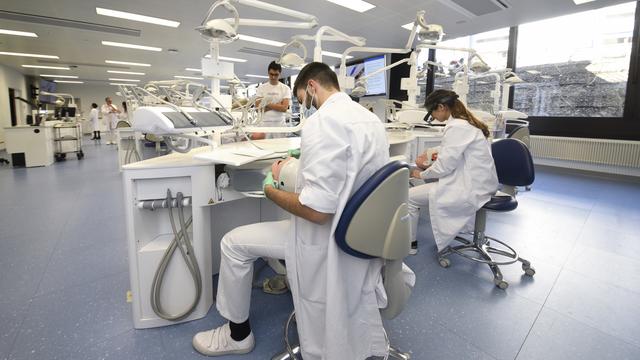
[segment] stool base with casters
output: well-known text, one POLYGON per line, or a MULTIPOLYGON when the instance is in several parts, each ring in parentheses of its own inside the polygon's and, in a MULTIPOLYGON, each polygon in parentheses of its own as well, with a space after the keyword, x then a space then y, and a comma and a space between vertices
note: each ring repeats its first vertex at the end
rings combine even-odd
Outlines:
POLYGON ((485 206, 476 212, 473 236, 473 240, 471 241, 459 236, 454 239, 463 245, 452 246, 448 246, 438 253, 438 259, 440 266, 446 268, 450 266, 449 255, 456 254, 473 261, 486 264, 489 266, 494 276, 494 284, 501 289, 506 289, 509 285, 503 278, 499 265, 508 265, 517 262, 521 262, 523 270, 527 276, 533 276, 535 271, 530 262, 520 257, 515 249, 500 240, 485 235, 487 210, 503 212, 514 210, 517 206, 517 201, 512 196, 494 196, 485 206))
MULTIPOLYGON (((301 359, 299 356, 301 352, 299 345, 291 345, 289 341, 289 330, 291 323, 295 321, 295 310, 290 315, 288 319, 285 324, 284 333, 285 351, 277 354, 272 357, 271 360, 296 360, 301 359)), ((392 358, 390 359, 406 360, 411 360, 410 354, 402 352, 390 345, 389 340, 385 330, 385 338, 387 342, 388 356, 385 357, 385 359, 392 358)))

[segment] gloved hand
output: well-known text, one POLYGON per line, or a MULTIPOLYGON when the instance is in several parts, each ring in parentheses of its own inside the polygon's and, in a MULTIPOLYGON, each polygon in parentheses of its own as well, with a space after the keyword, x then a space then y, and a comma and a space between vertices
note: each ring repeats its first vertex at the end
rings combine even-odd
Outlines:
POLYGON ((278 187, 278 186, 277 182, 274 181, 272 171, 269 171, 263 181, 263 191, 265 191, 267 186, 270 185, 277 189, 278 187))
POLYGON ((301 153, 300 149, 291 149, 289 150, 288 151, 288 156, 293 157, 299 160, 301 153))

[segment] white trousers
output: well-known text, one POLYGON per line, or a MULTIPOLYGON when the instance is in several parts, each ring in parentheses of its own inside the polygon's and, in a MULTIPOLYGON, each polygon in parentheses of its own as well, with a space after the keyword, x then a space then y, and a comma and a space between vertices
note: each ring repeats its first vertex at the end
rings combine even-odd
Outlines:
POLYGON ((253 276, 253 266, 256 259, 263 257, 285 259, 285 247, 290 231, 290 219, 281 221, 257 223, 238 227, 227 233, 221 240, 221 258, 216 306, 221 316, 235 323, 241 323, 249 319, 250 304, 253 276))
POLYGON ((408 207, 408 211, 410 216, 411 226, 411 237, 412 241, 416 241, 417 237, 417 230, 419 221, 420 211, 421 208, 426 208, 428 215, 429 207, 429 193, 431 188, 437 184, 435 183, 429 183, 417 186, 416 186, 409 189, 408 207))
POLYGON ((106 129, 107 133, 108 131, 108 142, 113 142, 114 144, 116 140, 115 137, 115 132, 116 124, 108 119, 106 119, 105 121, 106 129))

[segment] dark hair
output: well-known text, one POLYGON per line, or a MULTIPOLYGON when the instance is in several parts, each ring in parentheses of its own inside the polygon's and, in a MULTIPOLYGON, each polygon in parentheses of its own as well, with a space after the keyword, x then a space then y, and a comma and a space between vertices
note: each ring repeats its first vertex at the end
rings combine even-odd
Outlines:
POLYGON ((91 104, 92 108, 96 108, 99 106, 95 103, 93 103, 91 104))
POLYGON ((281 74, 282 70, 282 66, 278 63, 276 61, 272 61, 268 66, 268 71, 270 70, 274 70, 280 72, 281 74))
POLYGON ((124 102, 123 100, 122 105, 124 112, 128 112, 127 108, 127 104, 125 100, 124 102))
POLYGON ((306 86, 307 82, 312 79, 318 82, 323 88, 334 88, 339 91, 340 87, 338 81, 337 76, 333 70, 326 64, 318 62, 312 62, 303 67, 296 79, 293 89, 293 95, 297 94, 297 91, 300 86, 306 86))
POLYGON ((451 115, 455 118, 466 120, 473 126, 481 130, 484 136, 488 138, 490 133, 487 125, 472 114, 462 102, 458 98, 459 96, 454 91, 439 89, 430 93, 425 100, 425 107, 428 112, 433 111, 439 105, 445 106, 451 111, 451 115))

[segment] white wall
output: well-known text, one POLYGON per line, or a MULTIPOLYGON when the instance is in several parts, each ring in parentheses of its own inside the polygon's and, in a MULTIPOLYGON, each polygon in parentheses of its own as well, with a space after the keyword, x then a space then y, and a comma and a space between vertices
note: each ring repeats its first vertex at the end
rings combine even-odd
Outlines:
POLYGON ((105 103, 105 97, 111 97, 114 103, 120 108, 123 98, 116 95, 118 88, 117 86, 107 85, 77 84, 71 84, 57 83, 56 92, 70 94, 81 100, 80 109, 82 116, 88 119, 89 113, 91 109, 91 103, 95 103, 99 106, 105 103))
MULTIPOLYGON (((8 89, 12 88, 20 91, 20 96, 23 98, 28 99, 28 91, 25 76, 13 68, 0 64, 0 149, 5 149, 4 136, 4 127, 11 127, 11 115, 9 103, 9 93, 8 89)), ((19 124, 25 124, 24 114, 18 121, 19 124)), ((16 102, 16 106, 22 106, 20 102, 16 102)), ((26 111, 31 110, 27 107, 26 111)))

